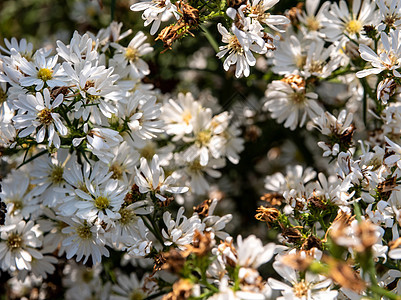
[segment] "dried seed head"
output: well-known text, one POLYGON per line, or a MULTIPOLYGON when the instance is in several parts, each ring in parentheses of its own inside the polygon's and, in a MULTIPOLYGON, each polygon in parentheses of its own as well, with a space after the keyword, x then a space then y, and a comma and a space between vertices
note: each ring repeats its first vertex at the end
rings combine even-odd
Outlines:
POLYGON ((278 209, 274 208, 270 208, 262 206, 261 206, 256 210, 257 214, 256 213, 255 218, 259 221, 267 222, 265 223, 270 227, 277 222, 278 218, 280 215, 280 213, 278 209))
POLYGON ((184 300, 190 298, 190 297, 192 293, 193 284, 187 279, 180 279, 180 280, 174 283, 172 289, 172 291, 163 297, 162 300, 184 300))
POLYGON ((213 201, 209 199, 202 202, 202 203, 195 207, 193 207, 193 211, 197 213, 200 218, 204 218, 208 216, 210 206, 212 202, 213 201))

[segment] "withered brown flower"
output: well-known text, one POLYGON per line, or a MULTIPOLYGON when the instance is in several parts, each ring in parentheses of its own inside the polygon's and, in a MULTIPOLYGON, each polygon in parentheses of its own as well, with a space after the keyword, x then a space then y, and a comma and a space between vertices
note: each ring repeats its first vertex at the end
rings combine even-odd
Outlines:
POLYGON ((180 280, 174 283, 173 286, 172 291, 166 295, 161 299, 165 300, 183 300, 187 299, 191 296, 192 292, 193 284, 187 279, 180 279, 180 280))

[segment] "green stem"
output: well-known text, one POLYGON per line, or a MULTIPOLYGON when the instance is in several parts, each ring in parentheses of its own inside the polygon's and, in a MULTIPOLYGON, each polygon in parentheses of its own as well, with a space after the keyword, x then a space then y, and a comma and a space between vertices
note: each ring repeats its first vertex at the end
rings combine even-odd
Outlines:
POLYGON ((219 52, 219 48, 218 44, 207 28, 203 25, 199 25, 199 26, 202 30, 205 36, 217 54, 219 52))
POLYGON ((356 201, 353 203, 354 209, 354 213, 356 218, 358 222, 361 222, 361 217, 362 215, 361 210, 359 205, 356 201))
POLYGON ((388 298, 388 299, 395 300, 401 300, 401 296, 399 296, 385 289, 380 287, 377 285, 373 285, 369 287, 369 291, 370 290, 375 293, 388 298))
POLYGON ((162 246, 164 246, 164 240, 157 225, 152 218, 148 215, 144 216, 152 223, 150 225, 146 220, 146 219, 141 216, 144 221, 145 224, 157 239, 158 239, 162 246))
POLYGON ((26 164, 43 155, 48 152, 47 148, 46 150, 44 150, 38 153, 27 160, 23 159, 25 160, 15 169, 19 169, 22 166, 26 164))

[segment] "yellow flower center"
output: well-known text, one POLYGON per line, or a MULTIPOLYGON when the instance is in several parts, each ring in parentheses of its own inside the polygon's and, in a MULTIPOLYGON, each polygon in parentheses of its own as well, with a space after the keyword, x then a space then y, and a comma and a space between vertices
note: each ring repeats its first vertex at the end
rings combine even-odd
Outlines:
POLYGON ((120 224, 127 225, 131 223, 137 219, 135 214, 132 209, 122 208, 119 212, 121 216, 122 217, 118 220, 120 224))
POLYGON ((48 108, 44 108, 44 109, 40 111, 37 115, 38 118, 40 123, 44 125, 48 125, 52 123, 53 119, 51 115, 52 112, 53 111, 48 108))
POLYGON ((309 71, 312 73, 321 73, 323 70, 323 63, 319 61, 312 61, 310 67, 309 66, 309 71))
POLYGON ((141 300, 145 299, 145 296, 143 292, 142 294, 142 292, 138 290, 134 290, 130 295, 130 300, 141 300))
POLYGON ((50 178, 51 182, 55 184, 59 184, 63 182, 64 181, 63 174, 64 170, 62 166, 58 165, 57 165, 52 168, 52 173, 51 171, 50 178))
POLYGON ((190 164, 188 167, 191 172, 197 172, 202 171, 204 167, 201 165, 199 160, 197 159, 195 160, 191 163, 190 164))
POLYGON ((124 169, 121 165, 115 164, 114 164, 110 166, 109 171, 113 172, 113 176, 112 174, 111 178, 119 180, 122 179, 123 175, 124 169))
POLYGON ((92 233, 88 224, 86 223, 80 226, 76 229, 76 232, 79 237, 84 240, 91 239, 92 237, 92 233))
POLYGON ((308 287, 304 280, 301 281, 301 282, 294 284, 293 289, 293 291, 296 297, 301 298, 307 296, 308 292, 308 287))
POLYGON ((206 145, 210 140, 212 136, 211 132, 209 130, 206 130, 199 132, 196 137, 196 143, 200 144, 202 147, 202 145, 206 145))
POLYGON ((103 196, 100 196, 95 199, 95 207, 100 210, 103 210, 109 207, 110 202, 108 198, 103 196))
POLYGON ((238 53, 242 53, 243 52, 243 48, 242 46, 235 35, 233 35, 229 40, 228 47, 238 53))
POLYGON ((42 68, 38 71, 37 76, 38 78, 44 81, 46 81, 52 79, 52 77, 53 71, 47 68, 42 68))
POLYGON ((22 244, 22 240, 21 236, 15 233, 11 233, 7 240, 7 245, 9 249, 14 250, 20 248, 21 248, 22 244))
POLYGON ((132 61, 136 61, 139 57, 139 54, 137 49, 128 47, 125 52, 125 56, 128 60, 132 61))
POLYGON ((311 16, 306 19, 306 25, 308 29, 312 31, 316 31, 320 28, 320 24, 318 20, 313 16, 311 16))
POLYGON ((294 92, 291 96, 291 100, 297 104, 301 104, 301 103, 305 102, 306 98, 304 93, 302 92, 294 92))
POLYGON ((358 20, 353 20, 355 19, 351 20, 345 25, 345 30, 350 34, 354 34, 359 33, 362 29, 362 23, 358 20))
POLYGON ((189 111, 185 111, 182 117, 184 122, 185 122, 188 126, 191 119, 192 119, 192 115, 191 114, 189 111))

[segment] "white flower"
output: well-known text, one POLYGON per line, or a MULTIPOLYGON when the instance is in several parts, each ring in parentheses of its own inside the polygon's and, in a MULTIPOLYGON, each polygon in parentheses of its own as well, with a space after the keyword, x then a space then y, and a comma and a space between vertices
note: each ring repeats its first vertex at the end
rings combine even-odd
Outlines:
POLYGON ((34 197, 29 191, 28 189, 30 182, 29 177, 21 171, 13 170, 2 183, 2 189, 1 187, 0 197, 5 204, 7 204, 7 210, 10 215, 20 215, 24 218, 28 220, 30 216, 37 216, 40 209, 39 199, 34 197))
POLYGON ((140 231, 140 215, 144 215, 152 213, 154 208, 150 205, 148 201, 137 201, 129 205, 121 207, 118 213, 120 214, 120 218, 114 222, 112 226, 107 233, 107 237, 111 240, 113 244, 119 245, 121 243, 128 243, 132 248, 132 243, 131 239, 136 236, 139 237, 141 236, 140 231))
POLYGON ((230 222, 232 219, 232 215, 230 214, 225 215, 221 217, 213 215, 214 211, 215 208, 218 202, 218 200, 213 198, 212 202, 209 207, 208 215, 202 221, 203 224, 205 224, 205 231, 209 232, 213 232, 217 237, 223 240, 224 240, 228 237, 228 233, 224 232, 223 229, 225 228, 226 224, 230 222))
POLYGON ((5 225, 0 227, 0 266, 3 271, 27 270, 31 270, 31 262, 33 258, 40 259, 44 256, 39 251, 35 249, 41 246, 43 242, 39 239, 40 233, 37 227, 32 220, 26 222, 17 218, 11 219, 7 217, 5 225))
POLYGON ((76 148, 84 140, 86 139, 88 149, 95 155, 103 162, 107 164, 114 158, 114 147, 117 147, 123 140, 118 131, 113 130, 108 128, 94 128, 89 131, 86 123, 84 126, 84 131, 87 135, 81 138, 73 138, 73 144, 76 148))
POLYGON ((362 70, 356 73, 357 78, 362 78, 372 74, 378 74, 385 70, 392 71, 393 75, 397 77, 401 77, 401 75, 396 69, 401 68, 401 45, 398 31, 392 31, 389 36, 384 32, 381 33, 381 41, 384 49, 377 54, 369 47, 363 44, 360 44, 359 49, 362 58, 367 61, 370 62, 373 68, 367 69, 362 70))
POLYGON ((156 103, 157 99, 154 95, 143 93, 140 91, 136 91, 133 95, 128 98, 126 103, 119 104, 118 110, 119 108, 118 116, 126 122, 130 130, 129 134, 137 146, 142 145, 144 140, 148 140, 157 137, 157 134, 163 133, 163 122, 159 119, 161 112, 161 104, 156 103))
POLYGON ((248 12, 249 12, 248 16, 257 20, 258 21, 267 25, 274 30, 281 31, 275 25, 282 25, 289 24, 290 20, 286 17, 281 15, 272 15, 266 11, 272 8, 279 0, 252 0, 252 1, 247 8, 248 12))
POLYGON ((113 68, 107 68, 103 65, 99 66, 92 66, 91 62, 87 61, 82 67, 76 64, 72 66, 70 63, 64 62, 63 67, 69 79, 69 83, 74 87, 71 88, 82 96, 82 100, 81 100, 75 104, 75 118, 79 118, 81 117, 86 121, 90 115, 93 117, 96 124, 101 125, 103 122, 102 116, 109 118, 117 111, 114 101, 120 100, 121 96, 114 83, 120 77, 116 74, 113 74, 114 70, 113 68))
POLYGON ((139 170, 136 167, 135 172, 136 170, 135 183, 138 185, 140 193, 145 193, 149 192, 154 193, 154 196, 161 201, 167 200, 166 193, 179 194, 184 193, 188 191, 188 187, 175 187, 169 186, 175 182, 175 178, 171 175, 166 178, 165 177, 163 168, 160 167, 158 155, 154 155, 150 166, 145 158, 141 158, 139 170))
POLYGON ((136 234, 131 235, 126 237, 124 242, 127 248, 128 254, 133 257, 144 257, 150 253, 152 249, 153 242, 149 239, 149 235, 150 231, 144 224, 143 219, 138 219, 136 226, 136 234))
POLYGON ((26 39, 21 39, 18 43, 18 41, 14 36, 10 41, 5 38, 4 41, 5 46, 9 49, 3 48, 5 47, 0 46, 0 50, 4 52, 9 55, 11 55, 11 52, 14 51, 18 52, 21 56, 28 58, 31 58, 32 56, 33 44, 31 43, 27 43, 26 39))
MULTIPOLYGON (((214 178, 219 178, 222 173, 216 170, 225 167, 225 160, 221 158, 217 159, 211 158, 205 166, 202 166, 199 159, 196 159, 190 162, 183 162, 184 166, 185 164, 184 172, 189 178, 190 182, 188 186, 189 186, 192 193, 199 194, 206 194, 209 189, 209 184, 205 177, 206 174, 214 178)), ((183 160, 182 157, 178 157, 178 161, 183 160)))
POLYGON ((348 37, 354 39, 359 36, 362 32, 364 25, 374 24, 376 4, 375 1, 366 0, 362 1, 361 0, 353 1, 351 12, 348 8, 347 1, 341 0, 339 4, 335 3, 332 4, 330 10, 326 14, 327 19, 321 22, 324 27, 322 31, 331 42, 339 41, 341 45, 348 40, 348 37))
POLYGON ((43 95, 37 91, 36 96, 30 95, 21 95, 17 101, 15 101, 15 106, 19 109, 17 114, 13 119, 16 129, 22 129, 17 136, 24 137, 31 135, 38 127, 39 129, 36 133, 36 141, 39 143, 43 142, 47 132, 48 144, 49 146, 53 144, 57 148, 59 148, 61 144, 60 138, 58 134, 59 133, 63 136, 67 134, 67 129, 63 123, 62 123, 60 115, 55 111, 57 107, 61 105, 63 101, 63 95, 60 94, 52 101, 49 90, 46 87, 43 91, 43 95))
POLYGON ((123 28, 123 23, 121 22, 119 23, 115 21, 112 21, 108 27, 99 30, 96 36, 96 39, 99 40, 99 43, 102 47, 101 51, 104 53, 109 47, 110 43, 115 42, 117 42, 123 39, 132 33, 132 29, 128 29, 128 30, 122 33, 121 32, 122 26, 123 28))
POLYGON ((37 51, 34 56, 34 61, 29 61, 24 58, 20 59, 20 69, 26 76, 20 79, 20 85, 27 87, 32 86, 36 86, 35 90, 38 91, 42 89, 45 85, 51 88, 58 86, 64 86, 65 84, 64 77, 61 75, 62 71, 59 64, 57 64, 58 56, 56 55, 52 57, 47 59, 44 53, 37 51))
POLYGON ((290 285, 272 278, 268 278, 268 282, 272 289, 282 291, 282 297, 276 298, 281 300, 288 299, 309 299, 313 300, 326 299, 336 299, 338 292, 335 290, 330 290, 331 280, 324 277, 307 271, 305 275, 305 279, 300 279, 298 273, 293 269, 285 265, 278 261, 273 263, 274 268, 285 280, 289 281, 290 285))
POLYGON ((101 257, 104 256, 109 257, 109 252, 105 246, 104 229, 99 225, 91 224, 86 221, 83 221, 76 218, 65 219, 69 226, 63 229, 62 232, 70 235, 63 240, 62 244, 65 248, 67 259, 71 259, 74 255, 77 255, 76 260, 78 262, 84 257, 83 263, 85 264, 91 255, 93 264, 101 263, 101 257))
POLYGON ((219 23, 217 26, 219 31, 222 36, 222 41, 228 45, 218 47, 220 51, 215 55, 220 59, 228 53, 228 56, 225 60, 223 64, 224 70, 228 71, 229 67, 232 65, 236 66, 235 76, 238 78, 242 76, 248 77, 250 73, 250 66, 254 66, 256 64, 256 60, 251 51, 260 52, 260 47, 254 44, 250 45, 242 45, 239 40, 248 40, 246 33, 240 30, 233 26, 233 30, 234 34, 228 32, 226 28, 219 23))
POLYGON ((272 68, 273 72, 283 75, 298 74, 303 69, 306 59, 306 55, 305 50, 307 45, 303 45, 298 37, 294 35, 287 36, 281 41, 278 41, 277 50, 274 54, 272 61, 272 68))
POLYGON ((98 59, 97 45, 94 40, 90 38, 89 34, 85 34, 81 36, 76 30, 74 33, 69 45, 66 45, 62 42, 58 40, 56 43, 58 55, 68 62, 73 64, 77 70, 78 69, 83 68, 86 62, 90 62, 95 61, 98 59))
POLYGON ((121 184, 128 186, 129 182, 128 175, 134 173, 134 168, 139 160, 139 153, 130 147, 127 142, 123 141, 119 146, 114 148, 114 156, 113 160, 109 164, 109 171, 113 173, 112 178, 120 181, 121 184))
MULTIPOLYGON (((40 280, 46 279, 49 275, 53 274, 56 268, 54 265, 58 263, 58 259, 53 256, 49 255, 42 255, 44 256, 40 259, 33 258, 31 262, 31 269, 30 271, 32 275, 36 278, 40 280)), ((27 276, 29 271, 24 269, 19 272, 17 278, 20 280, 24 280, 27 276)))
POLYGON ((325 15, 327 10, 330 5, 330 2, 323 2, 318 12, 316 13, 318 7, 321 1, 318 0, 305 0, 305 9, 302 13, 298 13, 297 16, 300 22, 307 30, 305 37, 314 39, 319 38, 323 38, 324 34, 320 32, 322 25, 322 21, 326 19, 325 15))
POLYGON ((158 0, 154 1, 140 1, 130 6, 131 11, 139 11, 144 10, 142 15, 142 19, 145 20, 144 26, 147 26, 153 22, 150 30, 150 34, 153 35, 156 33, 159 28, 162 21, 166 21, 174 15, 178 20, 179 18, 176 6, 169 1, 171 0, 158 0))
POLYGON ((38 197, 43 201, 43 204, 52 207, 56 206, 62 200, 64 195, 57 189, 62 187, 65 183, 63 176, 65 166, 68 162, 68 151, 59 150, 56 157, 46 157, 44 156, 39 158, 34 161, 33 169, 30 174, 32 177, 31 183, 35 185, 33 188, 32 193, 38 197))
POLYGON ((77 209, 76 215, 82 219, 93 221, 97 218, 100 222, 102 221, 109 223, 112 221, 121 217, 118 212, 121 206, 124 201, 125 191, 124 187, 118 185, 118 180, 109 179, 106 183, 100 185, 96 185, 95 182, 85 182, 86 192, 80 189, 76 189, 75 192, 78 201, 74 202, 77 209))
POLYGON ((392 154, 385 159, 385 161, 386 165, 391 166, 395 165, 395 163, 400 170, 401 168, 401 146, 393 142, 389 139, 386 136, 385 139, 388 145, 390 146, 386 147, 394 153, 392 154))
POLYGON ((141 281, 139 281, 137 276, 134 272, 130 274, 130 277, 124 274, 119 275, 117 278, 117 284, 113 285, 112 288, 113 293, 110 297, 110 300, 123 300, 138 299, 142 299, 146 298, 146 294, 143 288, 145 284, 144 279, 148 276, 146 275, 143 276, 141 281))
POLYGON ((192 133, 193 129, 193 125, 194 119, 198 113, 201 108, 200 104, 196 101, 194 99, 191 93, 184 94, 179 92, 177 102, 170 98, 168 101, 162 108, 162 112, 161 117, 164 121, 166 125, 165 126, 166 133, 170 135, 174 135, 173 140, 177 140, 183 137, 184 135, 192 133))
POLYGON ((381 15, 381 21, 377 28, 379 31, 383 31, 386 29, 390 30, 391 29, 397 29, 401 24, 401 4, 400 0, 378 0, 376 1, 378 8, 379 6, 379 11, 381 15))
POLYGON ((269 261, 273 256, 275 248, 275 243, 270 243, 264 246, 263 247, 262 241, 253 235, 248 236, 244 241, 240 235, 237 238, 237 248, 236 246, 237 254, 237 264, 242 267, 251 268, 256 269, 263 264, 269 261))
POLYGON ((150 73, 149 67, 145 61, 140 57, 153 51, 153 49, 149 43, 144 43, 146 37, 143 32, 139 31, 135 36, 130 42, 126 48, 116 43, 110 44, 117 50, 113 58, 120 67, 122 66, 126 67, 129 62, 130 68, 130 74, 133 79, 141 78, 150 73))
POLYGON ((316 172, 311 168, 309 167, 305 169, 300 165, 294 166, 287 166, 286 172, 285 176, 279 172, 265 178, 265 188, 270 191, 277 192, 281 194, 292 190, 296 190, 300 195, 306 190, 305 185, 316 176, 316 172))
POLYGON ((393 94, 394 96, 394 94, 396 90, 396 84, 393 78, 386 78, 379 82, 379 83, 377 87, 377 99, 382 101, 383 104, 387 104, 388 101, 393 94))
POLYGON ((204 226, 199 218, 197 214, 195 214, 191 217, 189 219, 183 215, 184 213, 184 207, 180 207, 175 220, 172 220, 171 213, 167 211, 163 214, 163 220, 167 230, 162 229, 162 236, 167 240, 163 243, 167 246, 173 245, 177 245, 181 250, 184 250, 184 246, 188 244, 192 243, 194 234, 196 230, 203 232, 204 226))
POLYGON ((318 95, 312 92, 306 92, 304 87, 299 88, 284 81, 280 80, 276 80, 269 84, 265 94, 268 101, 266 101, 265 106, 271 113, 271 117, 277 120, 278 123, 284 123, 284 127, 293 130, 304 125, 307 119, 307 116, 312 119, 317 116, 323 113, 323 111, 315 100, 318 98, 318 95))

